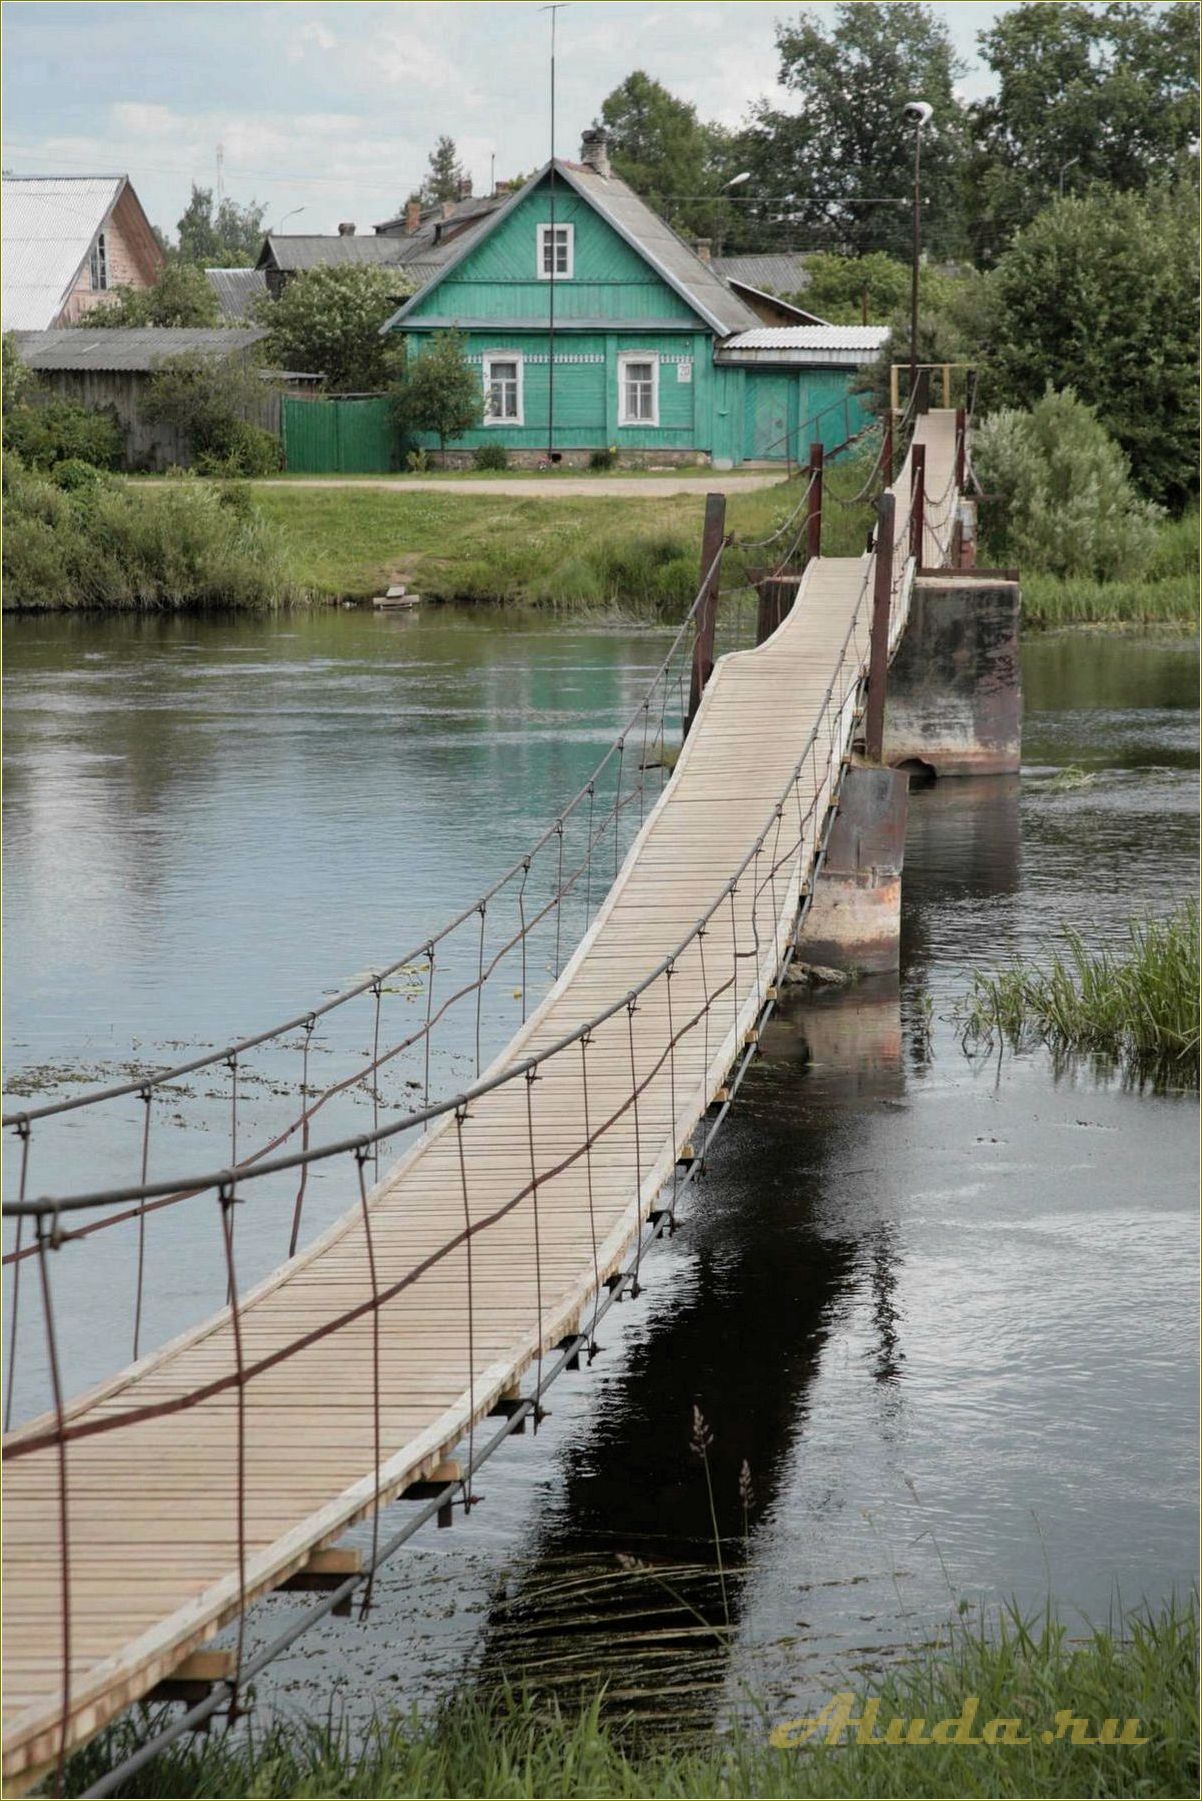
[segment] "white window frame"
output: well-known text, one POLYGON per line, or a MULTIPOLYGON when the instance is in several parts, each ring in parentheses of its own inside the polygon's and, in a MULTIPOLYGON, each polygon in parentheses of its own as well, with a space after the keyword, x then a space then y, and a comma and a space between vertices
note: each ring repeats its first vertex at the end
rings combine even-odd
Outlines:
POLYGON ((522 352, 499 350, 484 354, 482 361, 484 402, 485 408, 483 424, 489 428, 515 428, 524 426, 524 358, 522 352), (492 377, 492 367, 493 363, 511 363, 516 365, 516 414, 511 416, 493 416, 489 410, 491 397, 492 377))
POLYGON ((624 428, 654 428, 660 425, 660 361, 657 353, 642 351, 621 352, 617 358, 618 370, 618 426, 624 428), (648 418, 632 418, 627 415, 627 381, 626 372, 628 364, 649 364, 652 371, 652 416, 648 418))
POLYGON ((553 228, 550 222, 539 224, 537 228, 537 272, 539 279, 549 281, 553 278, 546 266, 546 248, 550 232, 566 233, 566 268, 562 271, 556 270, 554 276, 556 282, 572 279, 574 270, 574 226, 567 222, 556 221, 553 228))

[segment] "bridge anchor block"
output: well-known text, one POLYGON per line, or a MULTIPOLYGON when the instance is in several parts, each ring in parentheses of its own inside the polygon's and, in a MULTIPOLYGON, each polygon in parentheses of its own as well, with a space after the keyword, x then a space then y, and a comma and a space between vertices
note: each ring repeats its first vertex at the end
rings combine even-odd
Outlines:
POLYGON ((893 971, 899 967, 900 900, 907 812, 908 776, 902 771, 855 763, 844 773, 837 816, 830 832, 824 863, 797 940, 798 955, 807 963, 870 973, 893 971))

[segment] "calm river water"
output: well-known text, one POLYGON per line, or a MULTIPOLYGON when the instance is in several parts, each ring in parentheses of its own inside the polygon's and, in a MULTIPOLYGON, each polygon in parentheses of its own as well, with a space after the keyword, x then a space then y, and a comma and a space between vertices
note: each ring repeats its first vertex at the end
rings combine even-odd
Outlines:
MULTIPOLYGON (((1190 1093, 1140 1094, 1088 1066, 1055 1071, 1043 1054, 967 1060, 948 1015, 973 970, 1042 945, 1066 921, 1097 943, 1120 938, 1131 913, 1166 910, 1196 885, 1197 647, 1169 641, 1082 635, 1031 639, 1024 648, 1025 768, 1014 781, 948 782, 911 797, 900 977, 783 1009, 679 1233, 644 1265, 644 1296, 613 1311, 592 1369, 560 1380, 539 1433, 511 1441, 480 1477, 486 1502, 450 1533, 426 1529, 387 1569, 368 1622, 332 1622, 277 1667, 264 1692, 314 1710, 429 1700, 478 1667, 570 1684, 605 1673, 619 1706, 701 1721, 749 1687, 781 1708, 931 1632, 961 1599, 1040 1605, 1050 1590, 1073 1622, 1187 1588, 1196 1578, 1197 1104, 1190 1093), (710 1464, 724 1557, 719 1577, 703 1469, 689 1448, 695 1403, 714 1433, 710 1464)), ((28 621, 4 626, 7 1072, 11 1094, 31 1101, 215 1044, 309 1003, 425 935, 513 859, 581 782, 662 655, 662 636, 442 612, 398 621, 337 612, 263 623, 28 621)), ((64 1284, 70 1387, 124 1361, 108 1308, 128 1271, 101 1234, 64 1284)), ((174 1218, 151 1292, 148 1334, 162 1338, 213 1302, 220 1265, 174 1218)), ((98 1144, 67 1128, 37 1141, 36 1191, 90 1180, 98 1144)), ((98 1150, 107 1174, 130 1176, 138 1121, 124 1115, 98 1150)), ((33 1336, 18 1363, 17 1416, 42 1403, 33 1336)), ((298 1603, 283 1597, 256 1610, 251 1638, 276 1629, 298 1603)), ((279 1244, 248 1229, 248 1256, 269 1268, 279 1244)), ((312 1228, 346 1202, 317 1185, 312 1228)))

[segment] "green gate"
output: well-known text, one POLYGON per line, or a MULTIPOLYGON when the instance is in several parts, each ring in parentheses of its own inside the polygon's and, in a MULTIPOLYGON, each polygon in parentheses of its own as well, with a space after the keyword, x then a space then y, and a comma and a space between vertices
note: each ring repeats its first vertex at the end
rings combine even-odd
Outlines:
POLYGON ((281 430, 286 470, 296 473, 386 473, 396 468, 399 458, 400 436, 393 421, 389 399, 382 396, 320 400, 308 400, 285 395, 282 401, 281 430))

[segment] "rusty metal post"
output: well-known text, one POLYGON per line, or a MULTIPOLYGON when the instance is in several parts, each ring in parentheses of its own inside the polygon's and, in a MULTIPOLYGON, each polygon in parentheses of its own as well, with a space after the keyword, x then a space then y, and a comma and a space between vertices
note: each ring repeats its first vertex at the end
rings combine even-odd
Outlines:
POLYGON ((895 527, 895 497, 891 490, 883 493, 877 500, 877 526, 865 728, 865 747, 869 761, 880 762, 883 746, 886 684, 889 658, 889 634, 893 565, 893 547, 895 527))
POLYGON ((893 478, 894 438, 894 420, 892 408, 886 415, 883 431, 883 440, 881 456, 882 485, 887 488, 892 486, 893 478))
POLYGON ((959 407, 956 413, 955 486, 957 493, 962 493, 965 485, 966 469, 966 411, 964 407, 959 407))
POLYGON ((807 519, 806 548, 807 562, 817 559, 821 553, 821 528, 822 518, 824 450, 821 442, 811 443, 809 466, 811 481, 807 519))
POLYGON ((726 498, 723 493, 707 493, 704 519, 700 581, 706 584, 697 615, 688 712, 684 729, 687 734, 699 708, 706 684, 713 669, 715 629, 719 588, 720 554, 724 541, 726 498))
POLYGON ((924 543, 925 505, 925 444, 913 443, 911 449, 910 542, 909 549, 917 568, 922 568, 924 543))

